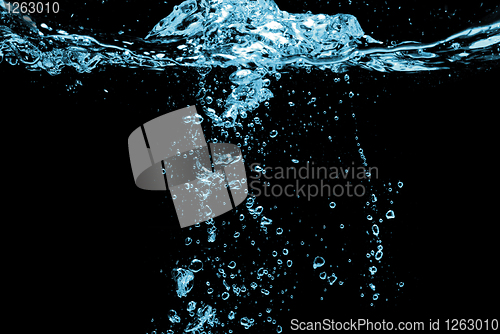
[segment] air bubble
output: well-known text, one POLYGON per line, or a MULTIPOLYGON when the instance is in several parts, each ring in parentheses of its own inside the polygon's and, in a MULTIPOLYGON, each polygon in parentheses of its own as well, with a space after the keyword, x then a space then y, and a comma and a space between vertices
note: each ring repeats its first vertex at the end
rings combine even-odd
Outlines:
POLYGON ((193 259, 190 264, 189 267, 190 270, 195 273, 198 272, 203 269, 203 262, 201 260, 197 259, 193 259))

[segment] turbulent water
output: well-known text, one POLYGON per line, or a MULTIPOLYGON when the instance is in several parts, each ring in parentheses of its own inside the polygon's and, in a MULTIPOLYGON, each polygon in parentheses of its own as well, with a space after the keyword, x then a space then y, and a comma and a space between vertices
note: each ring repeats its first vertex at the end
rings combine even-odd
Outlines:
MULTIPOLYGON (((232 72, 224 81, 231 83, 231 91, 222 100, 213 101, 215 85, 201 84, 197 96, 207 121, 223 132, 233 130, 247 120, 258 124, 258 120, 248 118, 250 113, 273 97, 272 80, 281 78, 281 72, 289 68, 315 68, 336 73, 345 73, 351 66, 381 72, 395 71, 408 72, 438 70, 464 66, 480 66, 500 59, 500 22, 470 28, 433 43, 403 42, 396 45, 387 45, 364 33, 362 26, 354 16, 346 14, 327 15, 321 14, 296 14, 280 10, 272 0, 244 1, 225 0, 205 1, 187 0, 176 6, 171 13, 155 25, 144 38, 123 39, 121 34, 113 35, 114 44, 103 43, 91 36, 70 34, 61 30, 55 30, 45 23, 29 21, 21 15, 8 13, 4 3, 0 0, 0 60, 33 71, 43 70, 52 75, 59 75, 66 66, 80 73, 89 73, 101 66, 116 66, 167 71, 173 67, 199 71, 201 83, 214 67, 230 68, 232 72)), ((196 259, 172 269, 168 276, 176 281, 178 298, 191 298, 185 303, 188 319, 181 319, 174 309, 167 316, 172 324, 184 323, 184 331, 196 333, 232 321, 246 330, 258 321, 249 315, 239 315, 236 307, 223 314, 213 307, 194 300, 190 294, 193 284, 206 284, 196 280, 196 276, 203 268, 203 262, 196 259)), ((243 298, 250 292, 269 296, 274 277, 293 269, 293 259, 287 259, 288 248, 273 252, 269 258, 275 261, 277 257, 284 269, 274 270, 267 267, 256 268, 246 283, 229 285, 227 276, 236 275, 238 263, 218 264, 217 278, 223 282, 220 299, 243 298)), ((378 222, 396 217, 394 211, 388 210, 377 217, 367 216, 370 226, 367 232, 377 246, 366 253, 370 276, 376 275, 378 266, 384 258, 378 222)), ((266 233, 274 221, 264 215, 265 208, 252 196, 245 203, 248 214, 240 217, 242 221, 257 222, 266 233)), ((315 256, 311 258, 310 270, 318 271, 319 278, 330 285, 342 285, 344 280, 331 271, 321 269, 327 260, 320 256, 315 256)), ((380 297, 375 285, 368 280, 361 296, 370 294, 371 306, 380 297)), ((206 222, 208 229, 207 242, 216 242, 216 228, 213 220, 206 222)), ((363 210, 376 212, 377 197, 373 191, 363 210)), ((270 315, 264 316, 262 321, 271 323, 279 334, 283 329, 270 315)), ((207 295, 214 293, 213 284, 206 282, 207 295)), ((246 135, 244 145, 257 139, 246 135)), ((359 147, 360 157, 366 167, 366 158, 359 147)), ((273 234, 279 236, 284 233, 280 227, 273 234)), ((243 230, 234 234, 235 239, 244 234, 243 230)), ((184 244, 188 246, 194 241, 188 237, 184 244)), ((404 185, 400 181, 393 189, 400 189, 404 185)), ((275 138, 278 131, 272 130, 270 137, 275 138)), ((335 209, 336 203, 330 202, 330 208, 335 209)), ((398 287, 403 287, 404 282, 398 282, 398 287)), ((264 307, 266 314, 272 309, 264 307)))

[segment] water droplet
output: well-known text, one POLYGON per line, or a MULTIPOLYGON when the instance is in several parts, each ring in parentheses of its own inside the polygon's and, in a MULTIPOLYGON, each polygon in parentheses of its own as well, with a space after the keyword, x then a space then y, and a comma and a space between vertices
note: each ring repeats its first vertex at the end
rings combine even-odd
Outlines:
POLYGON ((278 132, 277 130, 272 130, 270 134, 271 139, 272 138, 275 138, 277 136, 278 132))
POLYGON ((333 208, 332 209, 336 207, 336 203, 334 202, 330 202, 329 206, 331 207, 329 208, 333 208))
POLYGON ((392 219, 395 218, 395 214, 394 214, 393 210, 389 210, 386 214, 386 218, 388 219, 392 219))

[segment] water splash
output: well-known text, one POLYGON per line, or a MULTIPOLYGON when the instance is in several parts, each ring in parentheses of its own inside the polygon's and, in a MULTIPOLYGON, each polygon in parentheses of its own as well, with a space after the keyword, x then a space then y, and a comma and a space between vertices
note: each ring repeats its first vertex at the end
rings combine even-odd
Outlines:
MULTIPOLYGON (((437 42, 425 44, 413 41, 407 41, 394 45, 387 46, 364 33, 356 17, 348 14, 295 14, 280 10, 272 0, 247 1, 231 0, 186 0, 179 5, 167 16, 155 25, 145 38, 125 40, 119 34, 113 37, 117 45, 103 44, 91 36, 70 34, 64 31, 56 31, 44 23, 39 26, 17 14, 9 14, 5 8, 0 6, 0 58, 13 65, 21 63, 29 70, 44 70, 53 75, 60 74, 64 67, 71 67, 80 73, 89 73, 98 66, 141 67, 160 70, 173 66, 197 68, 204 77, 213 66, 226 67, 234 66, 238 69, 230 75, 229 80, 236 84, 222 106, 224 112, 218 113, 212 108, 206 108, 205 112, 212 120, 214 125, 229 128, 238 127, 237 118, 244 118, 262 103, 273 97, 268 77, 280 75, 279 71, 288 67, 309 68, 313 67, 340 73, 353 66, 382 72, 395 71, 413 72, 446 69, 456 66, 479 64, 500 59, 500 22, 464 30, 437 42)), ((209 87, 202 87, 198 97, 203 100, 209 87)))

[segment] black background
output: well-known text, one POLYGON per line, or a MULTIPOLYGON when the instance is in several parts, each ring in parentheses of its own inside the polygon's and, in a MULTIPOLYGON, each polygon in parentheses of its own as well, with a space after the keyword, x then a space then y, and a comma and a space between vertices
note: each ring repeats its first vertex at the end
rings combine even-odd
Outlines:
MULTIPOLYGON (((349 258, 362 257, 367 247, 360 203, 345 200, 333 223, 321 215, 328 200, 307 203, 303 200, 275 199, 281 226, 293 231, 281 239, 256 240, 263 253, 282 246, 287 239, 291 253, 301 239, 311 244, 308 251, 298 251, 294 260, 297 276, 282 278, 283 289, 298 285, 293 299, 276 295, 287 302, 271 313, 287 333, 291 318, 312 321, 327 318, 341 319, 382 317, 389 321, 493 317, 498 294, 496 286, 496 219, 492 212, 497 200, 496 129, 498 63, 485 68, 415 73, 377 73, 356 69, 349 70, 350 82, 333 83, 334 74, 290 72, 270 85, 274 95, 268 112, 263 106, 255 112, 263 119, 267 130, 283 128, 266 164, 289 162, 292 155, 319 162, 328 151, 344 156, 346 161, 356 157, 353 133, 356 128, 369 165, 379 167, 383 181, 404 181, 404 187, 394 196, 396 217, 382 232, 388 265, 386 277, 406 282, 401 294, 388 287, 378 292, 391 298, 372 307, 358 296, 361 265, 345 269, 345 277, 352 277, 353 283, 324 292, 304 253, 313 257, 321 248, 314 234, 320 232, 322 224, 328 225, 324 237, 334 248, 347 240, 349 258), (307 101, 307 91, 318 97, 318 108, 303 104, 289 109, 287 92, 295 89, 295 101, 307 101), (338 110, 339 123, 321 113, 321 107, 331 105, 338 110), (307 133, 300 129, 300 120, 326 126, 323 132, 313 125, 307 133), (350 224, 350 230, 343 236, 332 224, 350 224), (282 149, 299 140, 301 152, 282 149), (360 94, 350 100, 344 95, 351 90, 360 94), (356 124, 348 120, 352 111, 356 113, 356 124), (327 134, 334 134, 335 143, 328 143, 327 134), (300 140, 290 133, 301 133, 300 140), (305 217, 299 225, 295 219, 305 217)), ((101 319, 116 332, 122 327, 132 334, 152 330, 151 317, 167 323, 166 311, 179 305, 172 280, 157 272, 177 265, 175 255, 189 233, 178 228, 169 196, 137 190, 130 172, 126 139, 137 126, 165 112, 195 103, 197 75, 174 70, 169 73, 117 68, 96 69, 92 74, 78 74, 69 69, 54 77, 42 72, 33 72, 4 63, 0 65, 5 130, 8 136, 6 169, 9 181, 27 183, 15 197, 22 203, 14 220, 36 232, 22 241, 30 250, 20 262, 28 267, 34 306, 55 299, 59 305, 76 304, 84 308, 87 319, 101 319), (74 93, 66 88, 77 79, 83 83, 74 93)), ((466 8, 456 3, 435 0, 431 5, 410 1, 398 5, 395 1, 364 3, 342 1, 340 5, 321 2, 319 6, 297 2, 277 2, 282 10, 331 14, 342 12, 355 15, 366 33, 381 41, 415 40, 429 42, 447 37, 481 19, 493 5, 475 3, 466 8)), ((88 2, 84 5, 63 5, 60 13, 49 18, 69 32, 79 32, 77 25, 113 34, 122 29, 132 36, 144 36, 152 26, 171 11, 173 3, 151 5, 146 2, 88 2)), ((238 245, 238 263, 251 263, 256 247, 238 245)), ((183 259, 204 251, 219 254, 224 247, 216 241, 210 248, 186 248, 183 259)), ((221 226, 219 220, 217 240, 228 240, 237 226, 221 226)), ((258 229, 248 223, 249 235, 258 236, 258 229)), ((220 218, 237 222, 238 212, 220 218)), ((204 292, 195 288, 191 293, 194 300, 204 292)), ((264 298, 255 309, 266 309, 264 298)), ((250 303, 242 309, 255 310, 250 303)), ((204 127, 208 139, 211 129, 204 127)), ((198 235, 206 240, 206 231, 198 235)))

